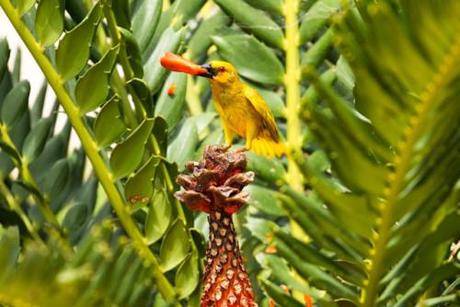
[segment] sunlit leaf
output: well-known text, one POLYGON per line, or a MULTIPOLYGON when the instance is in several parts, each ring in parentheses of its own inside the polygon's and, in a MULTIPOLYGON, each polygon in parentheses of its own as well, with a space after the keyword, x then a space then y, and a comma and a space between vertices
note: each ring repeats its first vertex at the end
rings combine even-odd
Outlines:
POLYGON ((94 124, 94 128, 95 136, 99 146, 104 147, 110 144, 114 141, 117 140, 126 129, 124 122, 122 120, 121 113, 119 107, 119 101, 118 97, 114 96, 104 105, 98 115, 94 124))
POLYGON ((226 31, 222 34, 216 35, 211 38, 218 48, 219 53, 228 61, 235 65, 241 75, 256 82, 272 84, 280 84, 283 82, 284 70, 282 65, 272 50, 251 36, 237 32, 226 31))
POLYGON ((78 80, 75 91, 76 101, 80 107, 80 109, 83 114, 93 110, 104 102, 109 92, 109 85, 108 78, 112 71, 116 58, 118 50, 118 47, 114 47, 107 52, 102 59, 93 66, 78 80))
POLYGON ((130 133, 124 141, 115 147, 110 158, 110 164, 113 171, 113 175, 116 179, 127 176, 139 166, 144 153, 144 147, 152 131, 154 119, 145 119, 135 130, 130 133))
POLYGON ((64 9, 63 4, 61 0, 41 0, 38 5, 35 22, 35 27, 37 35, 42 46, 46 47, 52 44, 59 38, 62 33, 64 29, 64 9))
POLYGON ((100 20, 102 13, 101 5, 98 2, 93 8, 89 14, 83 21, 70 31, 66 33, 60 42, 56 52, 56 63, 57 69, 63 80, 67 80, 73 77, 81 71, 87 62, 89 55, 90 47, 96 27, 100 20))

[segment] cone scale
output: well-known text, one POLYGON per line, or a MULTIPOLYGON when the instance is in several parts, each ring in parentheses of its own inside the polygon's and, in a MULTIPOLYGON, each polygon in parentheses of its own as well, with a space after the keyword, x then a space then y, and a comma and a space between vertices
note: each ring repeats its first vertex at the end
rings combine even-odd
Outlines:
POLYGON ((203 279, 203 290, 201 301, 201 307, 214 306, 218 307, 235 306, 249 307, 257 306, 248 274, 245 269, 232 219, 232 215, 237 212, 247 201, 249 195, 241 189, 254 180, 254 172, 245 172, 246 162, 246 156, 242 150, 228 151, 227 147, 212 145, 205 149, 203 160, 199 162, 190 162, 185 166, 191 175, 178 175, 177 182, 184 188, 176 193, 176 197, 192 209, 208 213, 209 231, 209 238, 206 253, 206 264, 203 279))

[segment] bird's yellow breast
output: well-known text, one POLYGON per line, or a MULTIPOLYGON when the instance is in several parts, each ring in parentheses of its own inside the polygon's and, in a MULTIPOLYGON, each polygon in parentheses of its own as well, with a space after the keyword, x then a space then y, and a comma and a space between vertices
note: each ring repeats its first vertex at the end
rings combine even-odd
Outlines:
POLYGON ((219 84, 212 84, 212 90, 216 105, 216 108, 222 118, 225 122, 234 132, 245 138, 247 123, 256 120, 256 114, 253 114, 254 110, 250 107, 244 94, 242 84, 231 84, 224 87, 219 84))

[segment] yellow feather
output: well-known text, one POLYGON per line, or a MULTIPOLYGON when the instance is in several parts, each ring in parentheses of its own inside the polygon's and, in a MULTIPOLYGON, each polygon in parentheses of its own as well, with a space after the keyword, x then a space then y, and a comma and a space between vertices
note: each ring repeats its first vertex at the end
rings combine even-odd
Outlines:
POLYGON ((220 116, 224 130, 226 141, 230 146, 234 133, 246 139, 246 147, 258 154, 270 157, 286 154, 286 147, 279 141, 279 135, 274 117, 268 106, 260 94, 254 89, 240 81, 236 69, 229 63, 221 61, 211 61, 210 66, 218 73, 211 79, 211 87, 216 109, 220 116))

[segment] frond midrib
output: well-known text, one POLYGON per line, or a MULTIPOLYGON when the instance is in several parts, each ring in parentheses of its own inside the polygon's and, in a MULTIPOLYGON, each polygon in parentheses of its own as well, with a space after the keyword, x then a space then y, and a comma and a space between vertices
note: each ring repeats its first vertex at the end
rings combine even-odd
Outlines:
MULTIPOLYGON (((366 285, 363 289, 361 299, 363 306, 369 307, 374 306, 378 295, 378 286, 383 267, 386 246, 391 234, 392 218, 399 195, 403 187, 405 176, 410 169, 412 153, 416 144, 423 132, 423 128, 430 112, 436 104, 438 94, 441 92, 451 79, 458 66, 460 57, 460 37, 455 39, 449 51, 441 62, 436 73, 421 94, 418 104, 416 105, 414 114, 409 118, 408 123, 402 135, 401 140, 397 146, 396 154, 393 160, 393 171, 388 174, 386 181, 388 184, 383 193, 382 199, 377 205, 380 215, 376 222, 376 227, 379 231, 374 234, 373 240, 376 246, 369 251, 370 259, 370 263, 368 271, 368 279, 366 285)), ((456 28, 460 30, 460 22, 456 28)))

